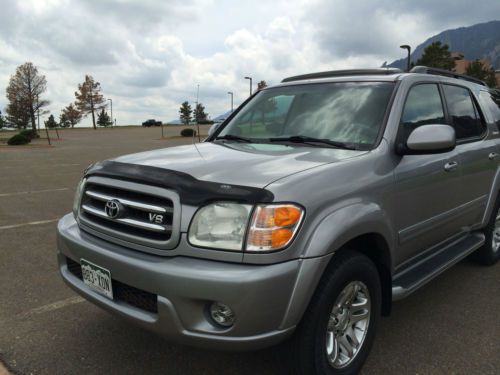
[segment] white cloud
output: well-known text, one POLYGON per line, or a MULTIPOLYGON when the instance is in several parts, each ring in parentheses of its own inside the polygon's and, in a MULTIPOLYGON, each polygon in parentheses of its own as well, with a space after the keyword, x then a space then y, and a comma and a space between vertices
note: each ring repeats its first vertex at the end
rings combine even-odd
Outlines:
POLYGON ((401 56, 398 46, 403 42, 415 45, 442 29, 488 20, 500 11, 497 0, 486 0, 472 10, 468 1, 388 1, 295 0, 234 2, 230 0, 172 0, 160 2, 152 0, 77 1, 73 0, 3 0, 0 19, 0 109, 5 108, 6 102, 3 92, 16 66, 31 60, 48 79, 47 97, 52 103, 49 109, 57 116, 60 109, 74 100, 74 90, 88 73, 101 83, 104 95, 113 98, 114 113, 119 123, 141 123, 144 119, 155 117, 164 121, 178 117, 178 106, 185 100, 195 102, 197 85, 200 84, 200 100, 213 117, 229 109, 230 102, 226 91, 235 92, 235 103, 243 101, 248 94, 248 82, 242 77, 252 75, 255 84, 262 79, 272 84, 286 76, 315 71, 343 68, 378 66, 384 61, 390 61, 401 56))

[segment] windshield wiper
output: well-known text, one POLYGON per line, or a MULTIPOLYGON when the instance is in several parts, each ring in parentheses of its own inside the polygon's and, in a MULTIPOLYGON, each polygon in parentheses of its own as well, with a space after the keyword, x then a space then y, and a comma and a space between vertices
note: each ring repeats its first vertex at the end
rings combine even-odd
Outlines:
POLYGON ((233 141, 249 143, 254 141, 253 140, 249 138, 244 137, 230 134, 226 134, 226 135, 216 137, 215 140, 229 140, 233 141))
POLYGON ((331 146, 337 148, 349 150, 356 150, 356 147, 346 143, 327 139, 316 138, 312 137, 298 135, 296 136, 285 137, 275 138, 269 138, 269 142, 290 142, 295 143, 312 144, 317 143, 331 146))

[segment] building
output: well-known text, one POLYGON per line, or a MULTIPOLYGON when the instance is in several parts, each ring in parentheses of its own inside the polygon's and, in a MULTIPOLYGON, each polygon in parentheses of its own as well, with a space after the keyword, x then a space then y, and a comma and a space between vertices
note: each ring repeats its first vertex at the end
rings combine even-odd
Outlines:
MULTIPOLYGON (((460 74, 465 74, 469 65, 474 61, 464 59, 464 54, 460 52, 452 52, 451 55, 455 62, 455 67, 453 71, 460 74)), ((488 69, 492 69, 491 62, 487 59, 479 59, 479 60, 483 65, 485 67, 488 69)), ((500 71, 496 71, 497 82, 498 82, 500 71)))

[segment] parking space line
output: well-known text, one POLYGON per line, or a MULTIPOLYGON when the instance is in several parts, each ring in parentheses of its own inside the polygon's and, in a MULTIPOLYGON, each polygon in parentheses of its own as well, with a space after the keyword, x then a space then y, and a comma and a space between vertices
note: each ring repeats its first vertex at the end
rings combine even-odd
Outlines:
POLYGON ((12 229, 21 227, 26 226, 37 225, 55 222, 59 220, 60 219, 52 219, 48 220, 36 221, 25 223, 17 224, 2 226, 0 226, 0 230, 12 229))
POLYGON ((44 313, 52 311, 71 305, 79 303, 85 301, 82 297, 76 296, 69 298, 51 303, 31 310, 26 313, 27 315, 31 315, 44 313))
POLYGON ((58 188, 54 189, 47 189, 43 190, 27 191, 20 192, 4 193, 0 193, 0 197, 10 196, 19 195, 23 195, 32 194, 49 192, 64 191, 69 190, 69 188, 58 188))

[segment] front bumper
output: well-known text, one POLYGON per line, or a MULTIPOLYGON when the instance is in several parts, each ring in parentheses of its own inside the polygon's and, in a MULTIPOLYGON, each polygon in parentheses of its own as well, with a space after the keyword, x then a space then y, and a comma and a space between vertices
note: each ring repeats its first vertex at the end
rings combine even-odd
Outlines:
POLYGON ((228 350, 251 350, 273 345, 285 339, 293 333, 296 322, 285 317, 292 315, 300 316, 300 310, 292 307, 298 297, 303 305, 304 291, 316 285, 297 286, 305 260, 294 260, 278 264, 266 265, 248 265, 182 257, 157 256, 128 249, 105 241, 81 231, 70 213, 58 223, 58 256, 60 273, 66 283, 85 298, 111 312, 129 319, 142 326, 174 341, 190 345, 228 350), (77 262, 82 258, 110 270, 113 279, 157 296, 157 313, 146 311, 123 302, 109 299, 91 290, 67 268, 67 257, 77 262), (207 308, 212 301, 219 301, 231 307, 236 315, 235 324, 229 328, 222 328, 211 322, 207 308))

